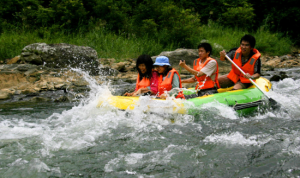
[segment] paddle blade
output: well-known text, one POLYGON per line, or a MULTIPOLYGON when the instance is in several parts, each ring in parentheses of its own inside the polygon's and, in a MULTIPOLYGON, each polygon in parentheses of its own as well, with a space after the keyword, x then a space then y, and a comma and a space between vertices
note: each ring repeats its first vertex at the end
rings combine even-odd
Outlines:
POLYGON ((280 109, 281 108, 281 104, 278 103, 278 102, 271 98, 269 98, 269 103, 272 109, 275 110, 280 109))

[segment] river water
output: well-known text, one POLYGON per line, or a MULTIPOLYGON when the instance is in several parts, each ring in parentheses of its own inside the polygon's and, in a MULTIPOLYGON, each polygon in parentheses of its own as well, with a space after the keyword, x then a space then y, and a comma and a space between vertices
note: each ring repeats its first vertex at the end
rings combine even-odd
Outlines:
POLYGON ((2 105, 0 109, 0 177, 6 178, 65 177, 136 177, 140 178, 157 177, 300 177, 300 134, 299 130, 300 118, 300 84, 299 69, 283 70, 292 77, 273 83, 273 90, 268 93, 270 97, 274 99, 282 105, 284 109, 276 110, 269 110, 249 116, 239 116, 229 107, 213 104, 207 104, 196 116, 145 113, 138 109, 131 111, 121 111, 109 106, 97 108, 98 98, 104 98, 119 89, 108 84, 98 85, 91 77, 86 76, 91 89, 87 97, 76 103, 55 103, 21 104, 17 105, 11 104, 2 105))

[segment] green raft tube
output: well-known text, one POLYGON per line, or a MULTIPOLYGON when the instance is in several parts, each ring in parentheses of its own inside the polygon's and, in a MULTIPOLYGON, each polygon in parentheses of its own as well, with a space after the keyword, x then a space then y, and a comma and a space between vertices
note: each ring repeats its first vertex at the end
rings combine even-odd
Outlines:
MULTIPOLYGON (((192 115, 198 112, 200 108, 210 103, 215 103, 231 107, 240 114, 244 115, 252 113, 256 111, 260 105, 262 105, 265 98, 263 93, 253 85, 246 89, 236 90, 232 90, 232 88, 224 88, 218 89, 218 93, 206 96, 198 97, 186 100, 184 99, 176 99, 172 97, 166 99, 158 99, 154 97, 148 97, 150 96, 142 97, 115 96, 100 97, 97 107, 114 107, 118 109, 124 110, 128 110, 141 109, 146 112, 169 113, 189 114, 192 115)), ((271 89, 271 85, 270 81, 265 78, 261 77, 254 82, 264 91, 267 92, 271 89)), ((183 94, 187 95, 195 93, 195 89, 185 89, 183 94)))

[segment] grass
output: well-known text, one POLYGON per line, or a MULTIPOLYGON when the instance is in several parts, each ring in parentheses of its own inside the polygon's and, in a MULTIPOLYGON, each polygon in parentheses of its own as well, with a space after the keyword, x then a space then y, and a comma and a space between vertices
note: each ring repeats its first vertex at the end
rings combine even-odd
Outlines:
POLYGON ((262 27, 258 29, 258 30, 254 32, 250 32, 242 30, 236 28, 232 29, 233 28, 223 27, 214 23, 210 23, 202 27, 201 32, 199 32, 199 37, 196 39, 199 41, 206 40, 213 45, 213 55, 218 56, 220 51, 223 50, 228 51, 233 48, 239 46, 240 41, 241 37, 245 35, 245 34, 249 34, 253 35, 256 39, 256 44, 255 48, 256 48, 263 54, 274 55, 278 56, 288 54, 291 52, 292 47, 292 43, 290 39, 283 37, 278 33, 271 33, 267 30, 262 27))
POLYGON ((57 32, 51 35, 47 30, 42 34, 38 31, 29 32, 21 31, 22 32, 7 31, 3 32, 0 36, 0 60, 4 61, 6 59, 12 58, 16 56, 21 54, 22 49, 26 46, 33 43, 45 43, 49 44, 60 43, 66 43, 81 46, 87 46, 91 47, 97 51, 99 58, 114 58, 118 61, 123 59, 132 58, 136 58, 142 54, 148 54, 152 56, 157 55, 166 50, 172 50, 173 43, 168 47, 163 47, 159 42, 154 39, 151 39, 147 37, 141 38, 132 37, 128 38, 118 35, 111 33, 107 33, 103 31, 99 30, 93 30, 87 33, 76 33, 57 32))
MULTIPOLYGON (((70 33, 63 31, 59 31, 51 32, 50 30, 41 28, 33 31, 15 30, 5 31, 0 34, 0 61, 11 58, 21 54, 22 49, 26 46, 33 43, 45 43, 49 44, 60 43, 67 43, 82 46, 89 46, 96 50, 99 58, 114 58, 118 61, 130 58, 136 58, 142 54, 148 54, 152 56, 160 54, 163 51, 170 51, 181 47, 170 42, 167 47, 162 45, 159 40, 146 36, 142 38, 138 38, 133 35, 129 37, 124 37, 124 35, 119 35, 104 31, 103 29, 93 29, 88 32, 70 33)), ((290 53, 292 46, 292 42, 287 38, 283 37, 279 34, 275 33, 275 34, 261 28, 255 32, 250 33, 247 31, 220 26, 215 23, 210 23, 207 25, 202 26, 197 36, 193 38, 192 43, 195 44, 195 49, 201 41, 205 40, 213 45, 213 55, 217 57, 219 56, 219 51, 224 49, 227 51, 234 47, 238 47, 240 39, 242 36, 248 33, 256 37, 257 44, 256 47, 262 54, 275 55, 284 55, 290 53)))

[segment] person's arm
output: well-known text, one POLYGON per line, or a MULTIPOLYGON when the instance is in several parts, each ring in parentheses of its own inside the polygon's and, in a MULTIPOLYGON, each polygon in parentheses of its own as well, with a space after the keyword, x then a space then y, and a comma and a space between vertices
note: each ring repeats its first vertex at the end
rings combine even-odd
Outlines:
POLYGON ((185 79, 180 82, 184 83, 192 83, 196 82, 196 79, 194 77, 190 77, 192 78, 185 79))
POLYGON ((187 70, 189 72, 193 75, 197 75, 197 74, 199 71, 193 69, 186 65, 185 60, 180 60, 179 65, 180 66, 187 70))
POLYGON ((213 75, 216 71, 217 66, 217 62, 214 60, 212 60, 208 62, 201 70, 201 72, 208 76, 212 76, 212 73, 213 75))
POLYGON ((237 48, 234 48, 232 49, 227 53, 226 54, 225 50, 221 51, 220 54, 220 60, 222 61, 226 61, 227 60, 225 56, 227 54, 227 56, 231 58, 233 60, 235 53, 237 48))
POLYGON ((172 88, 180 88, 180 84, 179 77, 176 73, 173 75, 172 84, 172 88))
POLYGON ((243 76, 248 79, 251 78, 253 80, 257 79, 261 76, 260 75, 259 73, 254 73, 256 74, 250 75, 249 73, 245 73, 247 74, 243 76))
POLYGON ((225 61, 226 60, 225 56, 226 54, 225 50, 221 51, 220 52, 220 59, 221 61, 225 61))
POLYGON ((254 69, 254 73, 255 74, 251 75, 248 73, 246 73, 245 78, 249 79, 250 78, 254 80, 259 78, 261 75, 260 76, 261 72, 261 62, 260 58, 256 61, 254 69))
POLYGON ((126 96, 132 96, 134 92, 130 93, 127 92, 123 95, 126 96))
MULTIPOLYGON (((205 75, 203 72, 195 70, 186 65, 185 60, 180 60, 179 66, 183 67, 185 69, 193 75, 197 76, 198 77, 203 76, 201 75, 205 75)), ((183 82, 186 83, 188 82, 183 82)))

